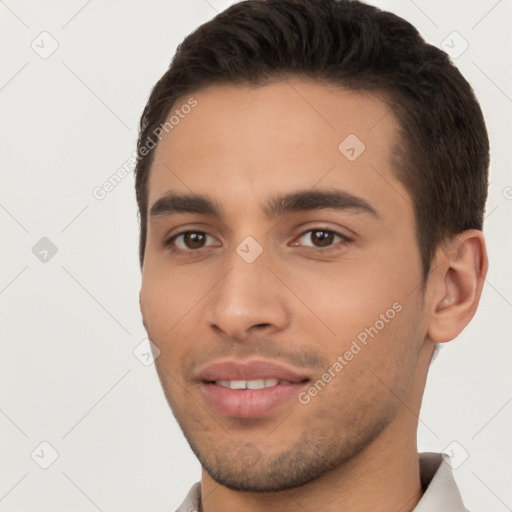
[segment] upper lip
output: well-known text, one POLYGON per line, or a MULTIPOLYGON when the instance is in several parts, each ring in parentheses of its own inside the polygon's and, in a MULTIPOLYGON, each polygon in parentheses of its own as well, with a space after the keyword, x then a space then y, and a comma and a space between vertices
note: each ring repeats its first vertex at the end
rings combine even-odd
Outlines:
POLYGON ((295 383, 301 382, 308 379, 308 377, 274 362, 263 360, 251 359, 253 360, 224 360, 213 363, 202 369, 199 373, 199 380, 207 382, 213 382, 221 380, 246 380, 267 379, 274 378, 279 380, 283 380, 295 383))

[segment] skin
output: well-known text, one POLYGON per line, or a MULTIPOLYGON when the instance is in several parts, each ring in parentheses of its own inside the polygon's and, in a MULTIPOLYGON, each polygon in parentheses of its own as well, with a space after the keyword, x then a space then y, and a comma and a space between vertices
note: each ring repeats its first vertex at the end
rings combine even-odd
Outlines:
MULTIPOLYGON (((149 219, 140 298, 141 311, 148 336, 162 351, 155 363, 162 386, 176 418, 202 465, 202 510, 207 511, 365 511, 412 510, 421 497, 416 432, 421 400, 434 344, 451 340, 468 324, 477 307, 488 263, 482 232, 471 230, 460 234, 438 249, 424 290, 411 196, 395 177, 390 162, 393 144, 399 144, 398 123, 383 100, 376 96, 295 78, 260 87, 212 86, 193 94, 198 104, 158 145, 149 180, 149 206, 169 191, 206 195, 222 205, 221 216, 192 213, 162 215, 149 219), (262 418, 234 418, 217 413, 204 399, 196 374, 204 365, 225 358, 263 358, 280 363, 317 381, 365 328, 372 326, 396 302, 402 308, 307 405, 292 399, 262 418), (363 211, 324 209, 296 212, 273 218, 267 217, 261 207, 271 196, 302 190, 342 190, 363 199, 375 209, 377 216, 363 211), (172 251, 165 241, 183 231, 208 233, 185 254, 172 251), (337 148, 348 134, 355 134, 367 147, 355 161, 349 161, 337 148), (236 253, 236 247, 249 235, 264 249, 261 255, 250 265, 236 253), (318 230, 330 230, 350 238, 331 237, 332 243, 318 246, 318 230)), ((174 249, 186 249, 184 236, 174 240, 174 249)))

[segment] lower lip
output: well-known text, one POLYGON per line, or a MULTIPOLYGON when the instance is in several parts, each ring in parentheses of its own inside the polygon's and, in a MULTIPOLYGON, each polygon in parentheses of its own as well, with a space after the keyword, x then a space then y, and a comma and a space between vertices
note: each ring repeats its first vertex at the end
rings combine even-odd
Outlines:
POLYGON ((301 389, 308 383, 305 382, 285 384, 254 390, 235 390, 212 383, 203 382, 201 386, 202 391, 206 397, 208 403, 219 413, 228 416, 242 418, 254 418, 263 417, 279 406, 287 402, 292 398, 296 398, 301 389))

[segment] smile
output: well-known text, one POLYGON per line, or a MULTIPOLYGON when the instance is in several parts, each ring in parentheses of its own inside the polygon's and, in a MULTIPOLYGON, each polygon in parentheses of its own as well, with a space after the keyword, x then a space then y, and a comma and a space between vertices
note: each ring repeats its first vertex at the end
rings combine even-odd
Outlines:
POLYGON ((269 379, 238 380, 222 380, 214 381, 217 385, 235 390, 241 390, 246 389, 255 390, 277 386, 278 385, 291 384, 290 381, 275 379, 277 378, 271 378, 269 379))

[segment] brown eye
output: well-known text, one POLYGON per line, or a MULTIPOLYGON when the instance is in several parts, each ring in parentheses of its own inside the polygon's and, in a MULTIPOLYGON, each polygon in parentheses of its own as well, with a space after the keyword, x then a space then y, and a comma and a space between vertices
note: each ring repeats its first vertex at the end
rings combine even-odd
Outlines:
POLYGON ((197 249, 203 247, 204 243, 205 243, 206 237, 205 233, 195 232, 188 232, 183 234, 183 241, 186 247, 190 249, 197 249))
POLYGON ((292 244, 295 245, 300 245, 314 250, 316 249, 320 250, 324 249, 323 253, 331 249, 335 249, 339 248, 338 246, 349 244, 351 240, 347 237, 337 232, 324 229, 313 229, 304 232, 299 238, 297 243, 292 244))
POLYGON ((334 238, 334 233, 327 231, 318 231, 314 230, 316 231, 311 231, 310 239, 316 246, 321 247, 329 246, 333 242, 334 238))
POLYGON ((212 236, 206 233, 197 231, 187 231, 175 235, 166 242, 166 246, 172 247, 174 251, 179 252, 195 251, 210 246, 217 246, 219 245, 212 236))
POLYGON ((316 247, 320 248, 323 247, 328 247, 332 244, 336 237, 343 239, 345 238, 333 231, 323 230, 309 230, 302 234, 299 240, 302 245, 316 247))

